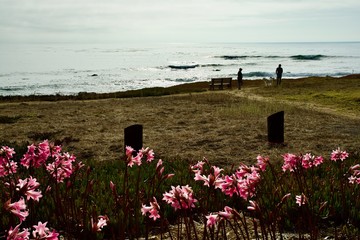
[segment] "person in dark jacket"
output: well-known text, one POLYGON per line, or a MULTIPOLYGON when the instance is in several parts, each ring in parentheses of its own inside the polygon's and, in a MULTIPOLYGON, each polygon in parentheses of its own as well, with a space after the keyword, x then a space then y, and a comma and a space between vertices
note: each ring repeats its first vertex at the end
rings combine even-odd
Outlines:
POLYGON ((238 88, 240 91, 242 84, 243 86, 243 79, 242 68, 239 68, 237 79, 238 83, 238 88))
POLYGON ((281 64, 279 64, 279 65, 276 69, 276 73, 277 85, 280 85, 281 83, 282 76, 283 70, 281 66, 281 64))

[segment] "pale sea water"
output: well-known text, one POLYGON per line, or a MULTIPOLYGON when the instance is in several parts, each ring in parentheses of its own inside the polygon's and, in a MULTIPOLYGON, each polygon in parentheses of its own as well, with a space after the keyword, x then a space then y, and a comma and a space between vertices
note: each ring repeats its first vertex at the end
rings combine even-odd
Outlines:
POLYGON ((14 44, 0 45, 0 96, 17 95, 36 95, 55 94, 70 95, 82 92, 95 92, 100 93, 122 91, 152 87, 166 87, 191 82, 208 81, 213 77, 231 77, 235 79, 239 67, 243 68, 244 79, 248 80, 275 77, 275 68, 281 63, 284 70, 283 78, 295 78, 311 76, 329 76, 338 77, 356 73, 360 73, 360 42, 350 42, 346 43, 229 43, 195 44, 158 44, 137 46, 133 45, 86 45, 56 44, 32 44, 24 45, 14 44))

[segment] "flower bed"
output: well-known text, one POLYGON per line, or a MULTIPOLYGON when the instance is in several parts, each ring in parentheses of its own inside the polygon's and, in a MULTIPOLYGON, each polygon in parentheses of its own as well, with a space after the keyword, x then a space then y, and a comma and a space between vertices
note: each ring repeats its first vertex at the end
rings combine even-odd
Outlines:
POLYGON ((256 164, 252 165, 239 164, 237 168, 225 169, 213 165, 206 159, 190 165, 156 159, 153 150, 146 148, 137 152, 130 147, 126 147, 126 155, 122 160, 122 169, 102 170, 100 166, 87 167, 72 155, 62 151, 61 147, 45 142, 30 145, 22 156, 15 156, 15 150, 7 146, 0 147, 0 206, 0 239, 57 239, 61 236, 65 238, 91 239, 114 238, 118 239, 135 238, 142 236, 158 235, 169 238, 178 238, 185 235, 187 239, 225 239, 230 238, 247 239, 260 238, 275 239, 287 232, 296 233, 298 237, 316 239, 322 235, 321 229, 333 230, 326 235, 350 238, 359 234, 360 222, 359 212, 360 206, 359 194, 360 174, 359 156, 352 156, 339 148, 330 152, 329 157, 315 156, 310 153, 302 154, 287 153, 282 156, 283 160, 282 166, 265 157, 258 155, 256 164))

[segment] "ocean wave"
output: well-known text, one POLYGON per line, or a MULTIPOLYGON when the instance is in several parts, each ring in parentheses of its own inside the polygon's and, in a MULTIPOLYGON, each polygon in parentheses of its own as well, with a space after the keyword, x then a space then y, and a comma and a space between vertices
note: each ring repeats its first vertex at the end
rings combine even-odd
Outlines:
POLYGON ((183 83, 187 83, 194 82, 198 80, 199 79, 195 77, 193 78, 177 78, 176 77, 175 82, 183 83))
POLYGON ((246 73, 245 72, 244 77, 248 77, 252 78, 259 77, 273 77, 274 75, 274 73, 266 72, 254 71, 256 72, 252 72, 246 73))
POLYGON ((215 56, 215 58, 221 58, 225 60, 235 60, 239 59, 252 58, 259 58, 262 56, 255 56, 239 55, 225 55, 221 56, 215 56))
POLYGON ((271 55, 259 56, 261 55, 224 55, 222 56, 215 56, 215 58, 221 58, 225 60, 235 60, 239 59, 254 58, 281 58, 281 56, 271 55))
MULTIPOLYGON (((264 56, 258 55, 223 55, 221 56, 215 56, 215 58, 221 58, 225 60, 232 60, 245 59, 249 59, 254 58, 252 59, 259 58, 271 59, 284 58, 288 58, 284 56, 270 55, 262 55, 264 56)), ((297 55, 293 55, 288 57, 294 60, 322 60, 320 59, 331 57, 329 56, 320 54, 308 55, 304 55, 301 54, 297 55)))
MULTIPOLYGON (((173 70, 184 70, 196 68, 219 68, 233 66, 238 66, 238 64, 236 63, 223 64, 215 63, 205 63, 203 64, 174 64, 162 66, 154 67, 152 68, 156 70, 156 69, 160 70, 169 69, 169 68, 173 70)), ((246 65, 257 65, 254 63, 243 63, 246 65)), ((124 69, 127 70, 129 69, 124 69)))
POLYGON ((317 55, 296 55, 290 56, 291 59, 298 60, 320 60, 329 56, 319 54, 317 55))
POLYGON ((6 92, 19 91, 24 89, 26 88, 20 87, 0 87, 0 92, 2 91, 6 92))
POLYGON ((200 65, 198 64, 191 64, 189 65, 168 65, 169 68, 174 69, 182 69, 184 70, 198 67, 200 65))
POLYGON ((0 77, 10 77, 12 75, 10 74, 0 74, 0 77))
POLYGON ((229 65, 221 64, 217 64, 213 63, 215 64, 210 63, 208 64, 202 64, 198 66, 203 67, 220 67, 227 66, 229 65))

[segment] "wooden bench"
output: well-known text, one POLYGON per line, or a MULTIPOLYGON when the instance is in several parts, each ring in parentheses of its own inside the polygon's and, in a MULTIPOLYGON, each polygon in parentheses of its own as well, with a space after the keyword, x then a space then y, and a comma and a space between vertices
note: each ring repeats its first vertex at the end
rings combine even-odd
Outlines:
POLYGON ((224 86, 228 88, 229 88, 233 87, 231 86, 232 82, 232 78, 213 78, 211 79, 210 90, 215 90, 215 87, 218 87, 218 89, 224 89, 224 86))

